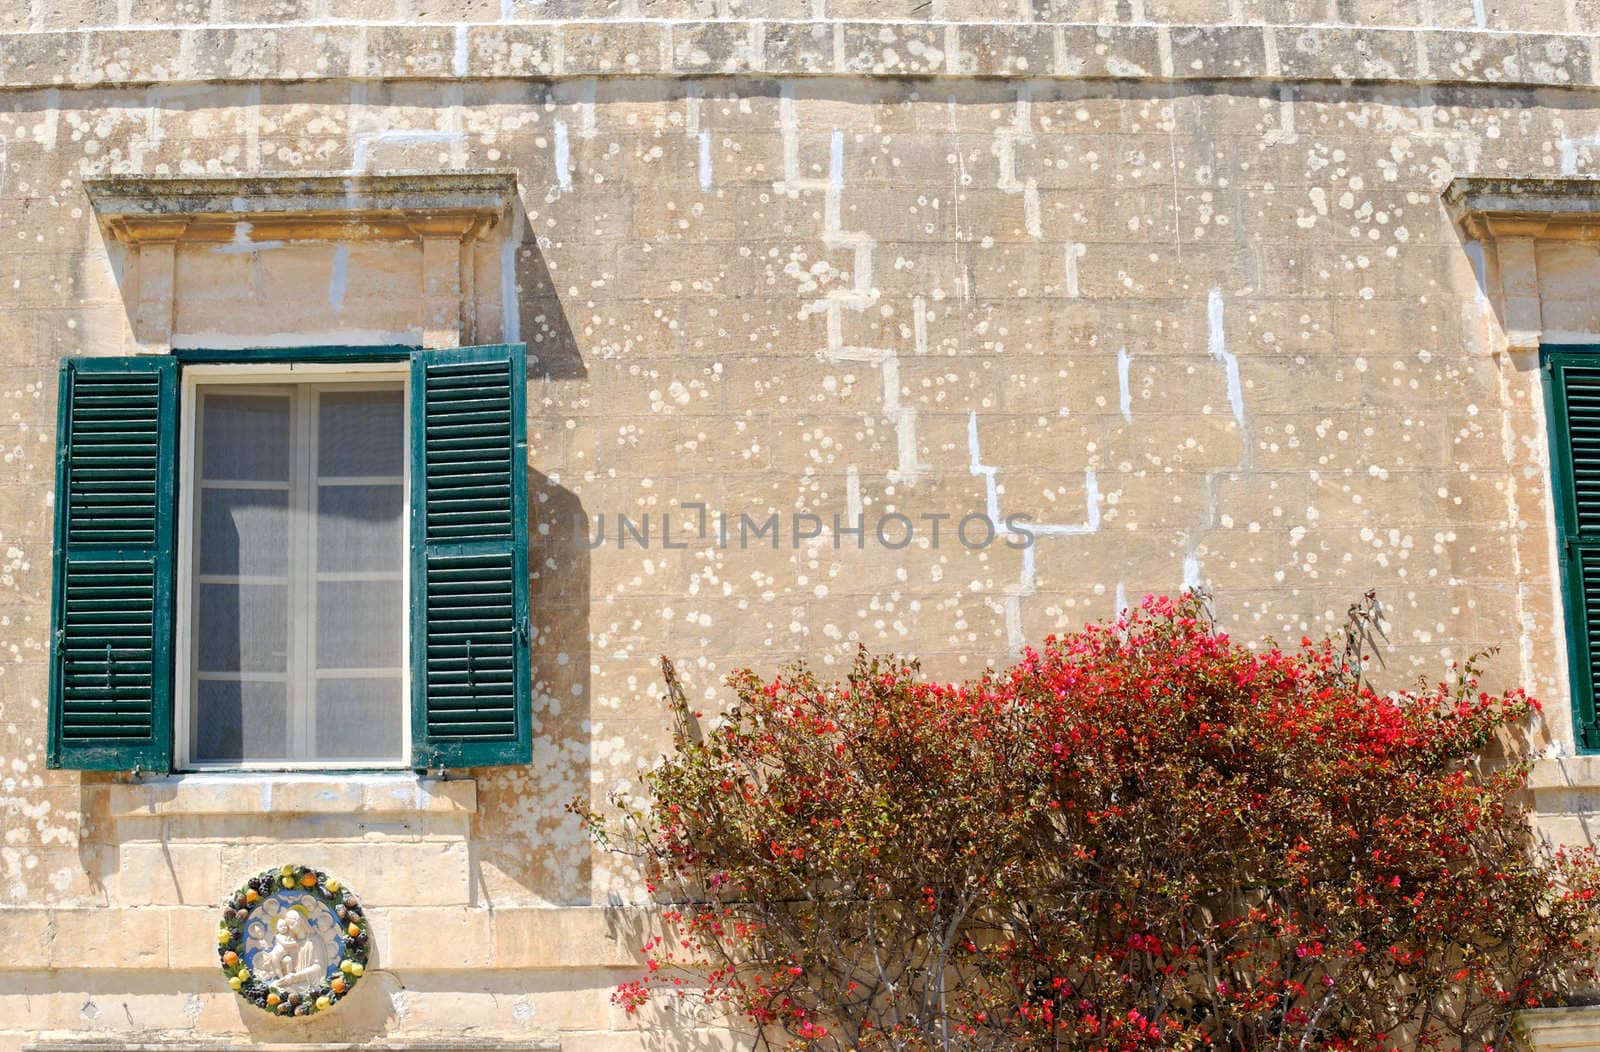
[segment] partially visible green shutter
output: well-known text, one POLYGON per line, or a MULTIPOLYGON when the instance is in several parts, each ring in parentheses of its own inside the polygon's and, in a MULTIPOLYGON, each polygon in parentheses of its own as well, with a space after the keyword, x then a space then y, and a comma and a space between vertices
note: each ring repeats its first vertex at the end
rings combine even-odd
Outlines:
POLYGON ((170 768, 172 595, 175 513, 173 505, 177 419, 177 362, 167 357, 68 359, 62 363, 59 390, 48 763, 55 768, 166 771, 170 768))
POLYGON ((1547 351, 1552 465, 1557 494, 1560 559, 1566 597, 1572 689, 1579 744, 1587 749, 1600 749, 1600 726, 1596 719, 1596 699, 1600 694, 1600 356, 1593 351, 1547 351))
POLYGON ((417 768, 528 763, 531 759, 531 692, 527 547, 525 349, 518 344, 415 352, 411 372, 412 488, 413 763, 417 768))

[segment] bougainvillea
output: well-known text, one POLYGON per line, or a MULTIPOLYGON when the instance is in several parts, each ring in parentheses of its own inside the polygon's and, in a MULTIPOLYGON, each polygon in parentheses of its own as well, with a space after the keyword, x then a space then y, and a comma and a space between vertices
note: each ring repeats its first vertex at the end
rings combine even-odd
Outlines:
POLYGON ((730 679, 738 704, 705 732, 665 661, 677 729, 673 752, 648 775, 644 809, 586 818, 610 847, 640 854, 663 912, 644 949, 649 972, 616 992, 631 1011, 656 998, 699 999, 744 1021, 761 1045, 806 1049, 1490 1049, 1503 1046, 1514 1014, 1590 977, 1587 935, 1600 922, 1600 870, 1593 855, 1543 846, 1517 803, 1527 767, 1504 757, 1536 703, 1519 693, 1483 695, 1468 671, 1457 684, 1387 696, 1372 692, 1332 643, 1249 650, 1216 631, 1193 600, 1150 599, 1126 619, 1046 641, 1008 670, 954 686, 923 682, 914 664, 861 656, 845 682, 824 683, 802 667, 768 681, 746 671, 730 679))

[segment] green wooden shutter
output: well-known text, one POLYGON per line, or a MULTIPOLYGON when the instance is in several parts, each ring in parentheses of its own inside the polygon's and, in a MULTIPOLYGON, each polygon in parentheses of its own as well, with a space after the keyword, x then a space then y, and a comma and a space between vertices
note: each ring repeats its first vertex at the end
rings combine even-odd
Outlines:
POLYGON ((412 542, 413 762, 418 768, 528 763, 531 759, 531 706, 527 550, 525 355, 523 344, 417 351, 411 360, 412 542))
POLYGON ((1600 726, 1596 719, 1596 699, 1600 694, 1600 356, 1593 351, 1553 351, 1546 358, 1553 476, 1557 495, 1560 563, 1566 599, 1572 690, 1579 745, 1585 748, 1600 749, 1600 726))
POLYGON ((167 771, 171 763, 171 663, 177 362, 167 357, 68 359, 62 365, 59 388, 48 765, 78 769, 167 771))

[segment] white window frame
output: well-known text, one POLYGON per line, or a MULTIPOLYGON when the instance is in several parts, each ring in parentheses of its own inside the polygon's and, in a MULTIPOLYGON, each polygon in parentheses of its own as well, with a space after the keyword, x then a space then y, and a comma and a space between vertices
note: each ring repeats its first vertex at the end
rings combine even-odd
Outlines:
POLYGON ((196 607, 194 549, 197 526, 197 415, 200 387, 399 382, 406 411, 403 416, 402 592, 409 611, 411 593, 410 514, 413 481, 411 474, 410 368, 408 362, 374 362, 370 363, 255 363, 186 365, 181 372, 177 537, 174 621, 174 769, 181 771, 343 770, 410 769, 411 752, 411 617, 402 615, 401 655, 403 672, 401 742, 402 756, 392 761, 344 761, 196 762, 192 756, 195 677, 192 623, 196 607))

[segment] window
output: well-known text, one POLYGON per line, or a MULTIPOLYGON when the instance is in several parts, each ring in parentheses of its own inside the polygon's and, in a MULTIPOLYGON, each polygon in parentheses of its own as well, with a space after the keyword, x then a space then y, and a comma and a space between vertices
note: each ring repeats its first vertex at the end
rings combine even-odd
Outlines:
POLYGON ((527 762, 530 753, 523 353, 518 345, 431 351, 366 351, 286 361, 145 358, 69 360, 62 365, 49 759, 57 766, 103 769, 169 769, 456 766, 527 762))
POLYGON ((401 764, 407 759, 405 511, 407 490, 404 375, 381 379, 265 384, 222 367, 223 375, 201 374, 190 398, 195 426, 185 438, 193 483, 185 488, 180 526, 178 741, 189 748, 179 766, 293 765, 341 762, 378 766, 401 764))
POLYGON ((1568 348, 1542 351, 1558 531, 1559 559, 1567 613, 1568 643, 1577 744, 1582 749, 1600 749, 1600 727, 1596 720, 1596 697, 1600 692, 1600 355, 1595 348, 1568 348))

